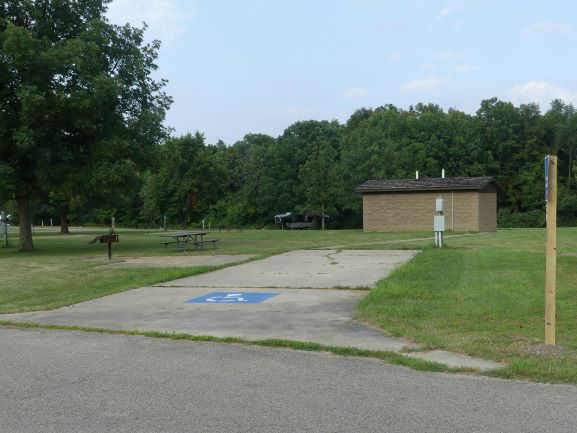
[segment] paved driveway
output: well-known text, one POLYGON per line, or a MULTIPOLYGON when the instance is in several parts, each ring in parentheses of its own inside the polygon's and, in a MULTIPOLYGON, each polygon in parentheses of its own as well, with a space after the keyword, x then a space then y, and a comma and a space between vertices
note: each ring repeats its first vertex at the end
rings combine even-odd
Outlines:
POLYGON ((400 432, 573 433, 577 424, 577 386, 547 385, 499 380, 493 378, 420 372, 368 359, 277 349, 121 336, 49 331, 0 329, 0 431, 7 433, 51 432, 58 433, 97 433, 114 432, 137 433, 174 433, 197 432, 207 433, 364 432, 400 432))
POLYGON ((384 278, 392 270, 414 257, 418 251, 405 250, 298 250, 238 266, 232 267, 209 273, 177 280, 159 285, 161 286, 204 287, 223 287, 244 288, 267 287, 292 288, 322 288, 345 287, 352 288, 373 287, 378 280, 384 278))
POLYGON ((0 316, 3 320, 122 329, 155 330, 203 335, 243 337, 250 339, 279 338, 314 342, 322 344, 355 347, 374 350, 398 351, 409 344, 404 340, 387 336, 381 331, 354 320, 351 316, 355 306, 366 291, 325 289, 297 289, 292 287, 370 286, 393 269, 413 257, 414 251, 384 251, 296 251, 198 276, 178 280, 154 287, 145 287, 51 311, 13 314, 0 316), (260 303, 244 302, 254 298, 261 299, 263 293, 268 293, 260 303), (203 295, 206 301, 199 303, 187 302, 203 295), (206 295, 221 293, 216 297, 206 295))
POLYGON ((327 345, 348 346, 373 350, 399 351, 410 344, 403 340, 385 335, 382 331, 353 320, 351 314, 357 302, 366 292, 343 290, 305 289, 249 289, 247 293, 275 293, 274 297, 259 304, 229 303, 186 303, 191 299, 212 293, 214 289, 178 287, 146 287, 51 311, 24 313, 0 316, 1 319, 57 325, 71 325, 112 329, 161 331, 224 337, 239 337, 253 340, 275 338, 314 342, 327 345))

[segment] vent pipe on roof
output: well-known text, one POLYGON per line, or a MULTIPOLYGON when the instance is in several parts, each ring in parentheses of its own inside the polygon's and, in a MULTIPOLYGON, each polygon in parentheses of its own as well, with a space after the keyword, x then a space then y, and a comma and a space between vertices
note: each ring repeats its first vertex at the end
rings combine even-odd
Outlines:
POLYGON ((418 181, 419 177, 419 173, 417 169, 416 174, 416 178, 418 181))
POLYGON ((445 177, 445 169, 442 169, 442 179, 446 178, 445 177))

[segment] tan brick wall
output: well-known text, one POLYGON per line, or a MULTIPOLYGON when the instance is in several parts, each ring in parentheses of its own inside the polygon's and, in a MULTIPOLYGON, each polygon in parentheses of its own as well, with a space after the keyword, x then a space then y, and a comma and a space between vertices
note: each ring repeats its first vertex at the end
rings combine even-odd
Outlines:
POLYGON ((459 191, 409 192, 377 193, 367 193, 363 195, 363 223, 365 231, 381 231, 385 232, 398 231, 432 231, 435 212, 435 199, 441 196, 444 200, 446 230, 467 231, 494 230, 493 223, 496 227, 496 192, 483 194, 478 191, 459 191), (480 225, 480 215, 483 220, 483 226, 480 225), (479 212, 482 206, 484 213, 479 212), (495 205, 493 209, 493 196, 495 205))
POLYGON ((480 231, 496 231, 497 227, 497 221, 496 217, 497 209, 497 192, 495 187, 491 185, 480 192, 479 197, 479 211, 480 215, 479 219, 480 225, 480 231))

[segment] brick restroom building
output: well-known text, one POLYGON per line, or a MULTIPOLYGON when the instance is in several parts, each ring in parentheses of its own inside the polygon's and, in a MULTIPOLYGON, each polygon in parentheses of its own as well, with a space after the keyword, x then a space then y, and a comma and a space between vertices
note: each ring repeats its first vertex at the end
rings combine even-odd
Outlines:
POLYGON ((445 226, 447 230, 480 232, 485 231, 496 231, 497 209, 497 191, 499 186, 492 177, 457 177, 453 178, 441 178, 402 180, 369 180, 355 190, 363 194, 363 227, 365 231, 393 232, 398 231, 432 231, 435 212, 435 199, 442 197, 444 201, 445 226))

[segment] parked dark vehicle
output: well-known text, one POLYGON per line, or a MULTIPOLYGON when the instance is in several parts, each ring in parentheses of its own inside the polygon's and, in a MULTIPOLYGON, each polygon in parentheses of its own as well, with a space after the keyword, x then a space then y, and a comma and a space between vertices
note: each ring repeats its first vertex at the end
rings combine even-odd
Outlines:
MULTIPOLYGON (((321 215, 295 214, 291 212, 286 213, 277 215, 274 218, 275 223, 281 226, 281 230, 290 229, 311 229, 318 228, 320 225, 321 215)), ((325 219, 329 218, 325 214, 325 219)))

